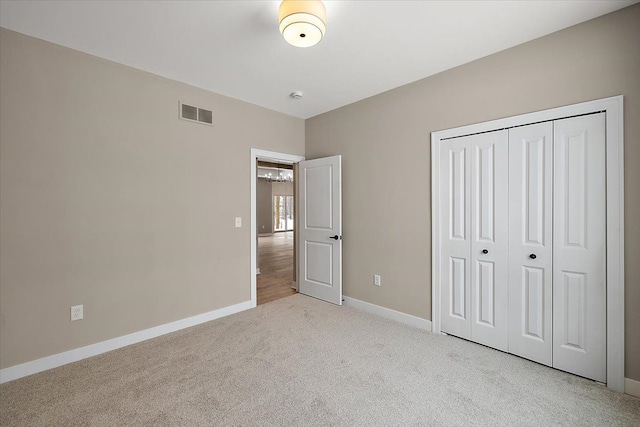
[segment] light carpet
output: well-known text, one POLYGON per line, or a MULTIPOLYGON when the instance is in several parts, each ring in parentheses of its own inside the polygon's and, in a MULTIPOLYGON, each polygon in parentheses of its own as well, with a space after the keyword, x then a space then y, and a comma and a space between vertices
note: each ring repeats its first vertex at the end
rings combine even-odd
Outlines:
POLYGON ((339 307, 297 294, 247 311, 15 381, 0 386, 0 425, 50 426, 91 425, 99 426, 134 425, 296 426, 319 425, 356 426, 361 425, 508 426, 588 425, 593 426, 640 426, 640 399, 612 391, 591 381, 456 338, 436 335, 344 306, 339 307))

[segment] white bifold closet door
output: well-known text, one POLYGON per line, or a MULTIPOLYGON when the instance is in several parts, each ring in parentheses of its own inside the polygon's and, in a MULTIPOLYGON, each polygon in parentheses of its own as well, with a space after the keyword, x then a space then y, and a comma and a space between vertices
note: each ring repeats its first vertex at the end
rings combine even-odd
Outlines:
POLYGON ((441 178, 441 193, 440 207, 442 220, 440 230, 442 246, 441 267, 442 281, 441 302, 442 312, 441 317, 442 331, 467 339, 471 339, 470 312, 470 243, 471 237, 470 230, 471 226, 470 215, 470 184, 471 140, 468 136, 444 141, 440 152, 441 178))
POLYGON ((606 228, 605 113, 598 113, 445 140, 441 142, 440 172, 441 314, 441 331, 524 357, 537 362, 606 383, 606 273, 605 232, 606 228))
POLYGON ((552 365, 552 207, 553 163, 553 122, 545 122, 510 129, 509 134, 509 297, 509 352, 550 366, 552 365))
POLYGON ((502 130, 445 141, 441 154, 443 185, 441 208, 444 225, 440 228, 443 254, 441 268, 444 287, 442 294, 442 330, 507 352, 508 346, 508 230, 503 226, 508 220, 508 131, 502 130))
POLYGON ((471 305, 471 336, 474 341, 505 351, 508 346, 508 229, 502 225, 508 222, 508 135, 505 130, 476 135, 472 144, 471 185, 471 305))
POLYGON ((591 115, 554 121, 554 161, 553 282, 553 367, 606 383, 606 255, 605 251, 606 225, 605 211, 606 207, 605 189, 606 183, 605 158, 605 113, 591 115))

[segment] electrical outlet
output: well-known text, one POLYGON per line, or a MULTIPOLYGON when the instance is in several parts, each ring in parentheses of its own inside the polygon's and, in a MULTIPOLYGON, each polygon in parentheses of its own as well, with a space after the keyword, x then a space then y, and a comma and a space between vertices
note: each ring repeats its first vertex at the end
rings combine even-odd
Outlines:
POLYGON ((374 275, 374 285, 377 286, 381 286, 381 276, 379 275, 374 275))
POLYGON ((236 217, 235 220, 235 226, 236 228, 240 228, 242 225, 242 218, 240 217, 236 217))
POLYGON ((71 307, 71 321, 74 321, 83 319, 83 305, 77 305, 71 307))

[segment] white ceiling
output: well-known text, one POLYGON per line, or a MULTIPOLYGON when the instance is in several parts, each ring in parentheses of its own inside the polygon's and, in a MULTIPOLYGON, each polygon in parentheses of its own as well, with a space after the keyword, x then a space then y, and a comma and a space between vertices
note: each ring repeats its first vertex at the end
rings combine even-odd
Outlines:
POLYGON ((633 4, 635 0, 541 1, 325 1, 327 12, 327 34, 319 44, 310 48, 297 48, 287 44, 278 31, 278 1, 0 1, 0 26, 156 74, 301 118, 307 118, 434 74, 633 4), (304 93, 304 99, 292 100, 288 94, 298 90, 304 93))

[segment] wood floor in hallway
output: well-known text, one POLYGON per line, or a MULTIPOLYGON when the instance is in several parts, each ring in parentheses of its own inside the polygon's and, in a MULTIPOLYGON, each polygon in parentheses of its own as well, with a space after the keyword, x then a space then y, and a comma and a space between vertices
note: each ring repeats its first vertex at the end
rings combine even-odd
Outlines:
POLYGON ((296 290, 291 288, 293 281, 293 232, 281 232, 268 236, 258 237, 258 265, 260 269, 260 273, 257 277, 257 304, 259 305, 285 297, 296 293, 296 290))

